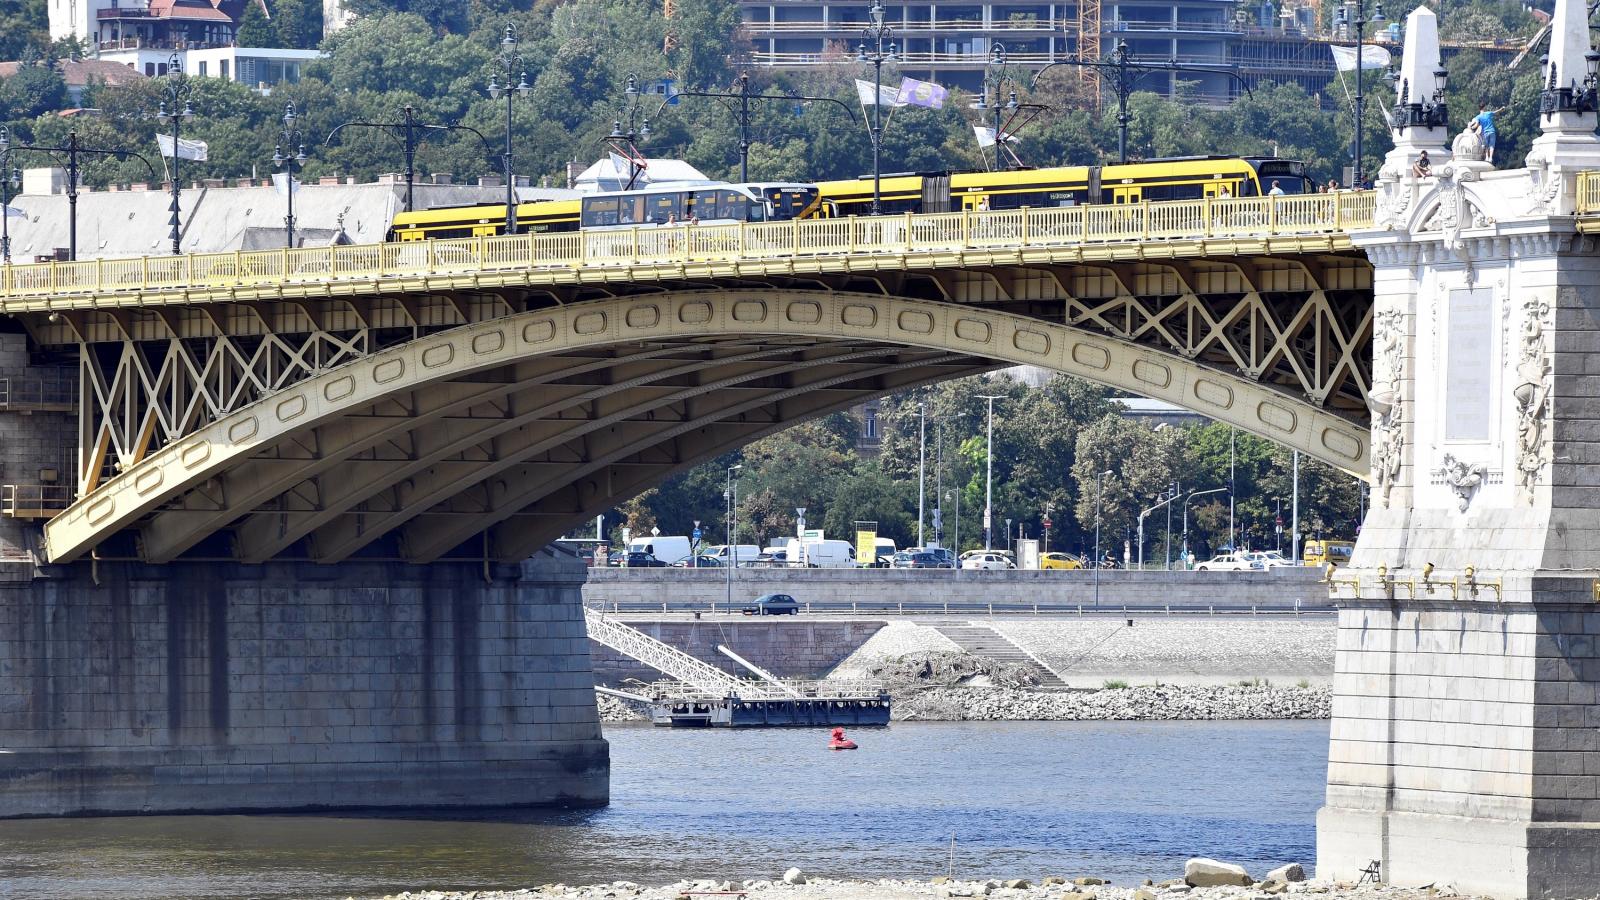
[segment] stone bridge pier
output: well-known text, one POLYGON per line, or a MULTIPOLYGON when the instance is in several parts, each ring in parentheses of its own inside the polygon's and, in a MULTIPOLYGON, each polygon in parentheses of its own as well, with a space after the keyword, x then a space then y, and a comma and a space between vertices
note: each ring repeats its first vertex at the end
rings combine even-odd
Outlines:
MULTIPOLYGON (((1318 875, 1351 880, 1376 861, 1385 881, 1406 885, 1434 884, 1497 897, 1584 897, 1600 892, 1600 354, 1600 253, 1572 216, 1577 171, 1600 167, 1592 92, 1582 103, 1589 37, 1583 0, 1558 0, 1547 68, 1543 131, 1522 169, 1493 170, 1470 134, 1456 140, 1452 158, 1422 102, 1400 107, 1397 146, 1382 170, 1376 230, 1352 236, 1374 264, 1376 314, 1373 398, 1373 504, 1349 570, 1333 577, 1340 612, 1327 798, 1318 820, 1318 875), (1412 178, 1410 164, 1424 147, 1435 156, 1432 178, 1412 178)), ((1408 20, 1403 78, 1418 102, 1434 96, 1438 49, 1432 13, 1422 6, 1408 20)))
POLYGON ((158 566, 134 562, 92 561, 40 569, 43 577, 0 584, 0 817, 329 808, 542 805, 603 805, 608 799, 608 750, 600 732, 579 595, 585 568, 572 558, 541 553, 518 565, 450 563, 416 566, 357 561, 332 566, 292 563, 181 562, 158 566))

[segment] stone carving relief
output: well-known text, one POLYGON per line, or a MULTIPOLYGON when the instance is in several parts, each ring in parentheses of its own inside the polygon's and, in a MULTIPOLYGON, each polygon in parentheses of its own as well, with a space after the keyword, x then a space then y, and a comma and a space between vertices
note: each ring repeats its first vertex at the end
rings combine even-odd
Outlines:
POLYGON ((1395 180, 1383 179, 1376 185, 1377 193, 1375 201, 1375 225, 1380 228, 1394 230, 1404 227, 1416 188, 1415 181, 1397 178, 1395 180))
POLYGON ((1486 157, 1486 146, 1478 129, 1469 127, 1458 134, 1452 144, 1452 156, 1454 160, 1469 161, 1484 161, 1486 157))
POLYGON ((1487 467, 1480 463, 1469 463, 1458 459, 1452 454, 1447 454, 1442 459, 1441 466, 1435 472, 1457 497, 1459 511, 1465 512, 1477 490, 1487 479, 1487 467))
POLYGON ((1531 180, 1530 203, 1527 213, 1533 215, 1555 215, 1560 213, 1564 178, 1560 172, 1552 166, 1549 159, 1535 158, 1531 152, 1526 162, 1528 175, 1531 180))
POLYGON ((1373 476, 1382 505, 1388 506, 1392 489, 1400 471, 1404 448, 1402 421, 1403 404, 1400 387, 1404 368, 1404 332, 1401 312, 1394 310, 1385 310, 1376 316, 1374 344, 1374 383, 1367 402, 1373 414, 1374 434, 1372 454, 1373 476))
POLYGON ((1517 412, 1517 476, 1530 504, 1534 499, 1534 489, 1544 464, 1545 424, 1549 400, 1551 367, 1544 350, 1544 322, 1550 311, 1550 303, 1537 299, 1528 299, 1523 304, 1523 325, 1520 350, 1516 370, 1517 382, 1512 392, 1517 412))

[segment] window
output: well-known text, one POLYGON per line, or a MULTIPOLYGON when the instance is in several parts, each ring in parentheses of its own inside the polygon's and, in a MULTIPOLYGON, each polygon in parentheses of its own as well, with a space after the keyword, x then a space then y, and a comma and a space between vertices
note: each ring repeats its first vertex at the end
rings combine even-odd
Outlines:
POLYGON ((225 59, 219 60, 219 76, 224 79, 229 79, 229 60, 225 59))
POLYGON ((155 63, 145 63, 145 75, 149 77, 154 77, 155 73, 155 63))
POLYGON ((866 409, 865 414, 863 433, 863 437, 869 440, 873 440, 877 438, 877 420, 878 410, 874 409, 866 409))
POLYGON ((204 77, 208 75, 207 62, 205 61, 198 61, 198 76, 204 77))

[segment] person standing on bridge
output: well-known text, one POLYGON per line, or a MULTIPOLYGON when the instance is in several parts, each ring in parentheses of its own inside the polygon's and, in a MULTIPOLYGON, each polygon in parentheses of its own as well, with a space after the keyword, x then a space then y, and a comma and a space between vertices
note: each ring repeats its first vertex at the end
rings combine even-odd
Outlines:
POLYGON ((1504 108, 1489 109, 1488 99, 1482 99, 1479 104, 1479 113, 1472 121, 1478 128, 1485 147, 1485 160, 1493 164, 1497 135, 1493 116, 1504 108))

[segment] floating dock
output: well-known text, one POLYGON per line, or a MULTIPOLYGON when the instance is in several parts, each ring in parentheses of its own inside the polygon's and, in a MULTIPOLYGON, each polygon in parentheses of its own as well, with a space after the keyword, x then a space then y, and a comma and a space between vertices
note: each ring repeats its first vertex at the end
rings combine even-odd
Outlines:
POLYGON ((880 685, 861 681, 809 681, 780 679, 721 645, 717 649, 757 677, 744 680, 592 609, 584 609, 590 637, 675 679, 653 683, 640 694, 601 687, 600 692, 649 705, 651 724, 668 727, 755 727, 888 726, 891 716, 891 699, 880 685))

